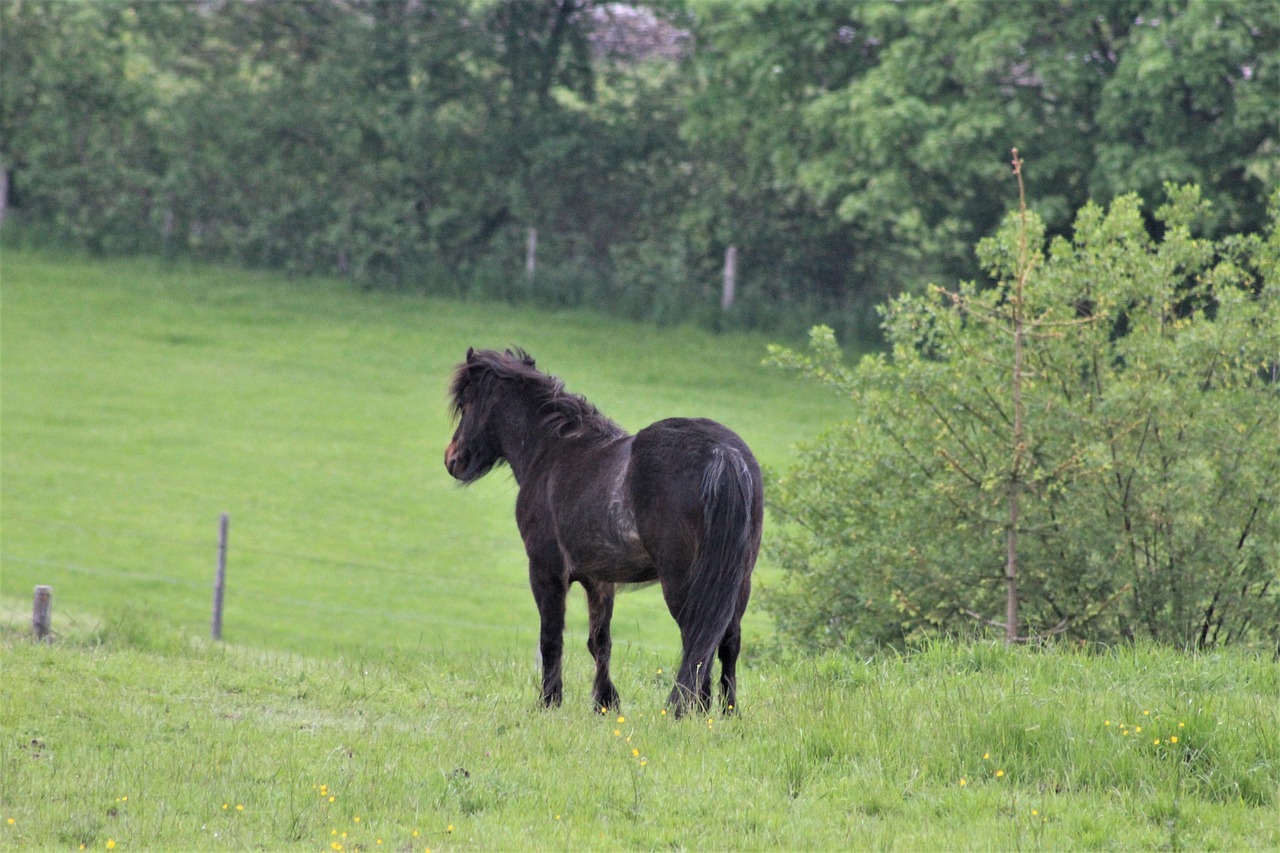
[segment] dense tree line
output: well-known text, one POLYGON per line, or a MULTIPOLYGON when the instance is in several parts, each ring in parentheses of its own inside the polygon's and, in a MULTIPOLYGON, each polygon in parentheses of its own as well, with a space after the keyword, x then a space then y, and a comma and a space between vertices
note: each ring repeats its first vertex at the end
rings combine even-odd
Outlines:
POLYGON ((1029 198, 1051 234, 1065 233, 1075 209, 1133 190, 1158 199, 1165 181, 1197 183, 1211 202, 1208 236, 1260 229, 1269 189, 1280 181, 1280 6, 1267 0, 1223 4, 1186 0, 1029 0, 1022 2, 731 3, 688 0, 631 6, 582 0, 368 0, 179 3, 10 0, 0 5, 0 162, 10 179, 7 199, 26 233, 74 242, 103 253, 151 252, 349 276, 365 285, 592 306, 638 318, 771 325, 824 321, 844 331, 874 326, 873 306, 891 294, 984 274, 970 248, 995 229, 1009 206, 1002 184, 1007 149, 1016 144, 1027 156, 1029 198), (737 301, 727 315, 720 310, 722 269, 730 246, 738 248, 737 301))

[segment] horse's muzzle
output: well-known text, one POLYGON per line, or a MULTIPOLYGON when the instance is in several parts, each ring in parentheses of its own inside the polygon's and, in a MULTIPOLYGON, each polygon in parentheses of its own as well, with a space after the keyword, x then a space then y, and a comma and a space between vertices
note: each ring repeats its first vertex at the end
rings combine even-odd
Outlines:
POLYGON ((456 445, 456 440, 450 442, 445 451, 444 458, 444 462, 447 472, 456 479, 457 475, 454 470, 457 464, 459 455, 456 445))

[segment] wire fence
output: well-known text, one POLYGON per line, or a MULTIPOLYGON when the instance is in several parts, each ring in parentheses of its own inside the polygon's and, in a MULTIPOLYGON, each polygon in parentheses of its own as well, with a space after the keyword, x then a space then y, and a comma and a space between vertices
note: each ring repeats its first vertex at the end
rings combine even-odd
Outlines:
MULTIPOLYGON (((453 579, 422 574, 421 567, 430 559, 431 551, 427 547, 404 549, 396 552, 400 559, 394 562, 378 562, 259 546, 236 540, 232 546, 236 555, 244 555, 377 573, 380 579, 412 579, 416 582, 437 583, 447 587, 454 583, 453 579)), ((83 536, 104 539, 129 539, 152 544, 181 546, 187 549, 202 549, 201 558, 211 559, 218 546, 217 536, 212 536, 207 539, 167 535, 120 528, 90 528, 76 522, 62 519, 32 521, 6 513, 6 523, 11 526, 29 526, 34 523, 56 526, 83 536)), ((203 582, 186 581, 168 576, 130 570, 46 562, 50 567, 57 565, 70 571, 143 580, 150 579, 206 586, 203 582)), ((511 589, 511 579, 481 575, 467 578, 465 586, 511 589)), ((38 565, 40 558, 26 558, 0 551, 0 559, 38 565)))
MULTIPOLYGON (((164 575, 22 557, 0 550, 0 561, 51 569, 96 577, 164 584, 198 590, 205 593, 212 589, 212 585, 164 575)), ((421 610, 370 609, 324 601, 273 594, 268 598, 274 604, 307 609, 318 612, 347 617, 360 616, 390 621, 419 622, 425 620, 421 610)), ((457 619, 434 613, 428 619, 434 625, 483 629, 504 630, 510 627, 510 622, 485 622, 457 619)))
MULTIPOLYGON (((372 561, 268 547, 238 541, 231 535, 227 573, 232 612, 242 611, 235 603, 251 593, 258 611, 264 602, 272 607, 305 612, 331 625, 335 620, 355 620, 407 634, 425 630, 443 634, 460 631, 534 641, 539 626, 532 598, 518 619, 498 605, 494 620, 478 620, 452 616, 446 602, 460 597, 475 601, 511 602, 516 596, 527 596, 527 583, 522 564, 519 571, 459 576, 435 575, 425 569, 430 552, 427 548, 411 548, 396 552, 397 560, 372 561), (383 592, 371 591, 369 596, 383 602, 375 607, 351 601, 348 588, 316 582, 310 586, 314 596, 290 594, 269 581, 279 572, 281 561, 368 574, 383 592)), ((180 590, 179 596, 190 603, 188 610, 207 605, 215 588, 215 560, 220 544, 217 535, 206 538, 166 534, 123 528, 90 527, 69 519, 35 520, 5 513, 5 527, 29 530, 33 524, 57 528, 83 541, 125 540, 152 546, 166 554, 175 570, 161 571, 130 564, 130 560, 116 556, 104 559, 57 559, 13 546, 11 534, 0 551, 0 565, 26 567, 24 574, 39 578, 42 585, 73 575, 114 584, 146 585, 180 590), (193 576, 194 571, 208 572, 202 577, 193 576)), ((585 639, 586 631, 569 626, 566 639, 585 639)), ((645 643, 660 652, 679 647, 668 642, 645 643)), ((16 593, 9 582, 4 583, 5 593, 16 593)), ((614 623, 626 625, 631 621, 625 618, 614 623)), ((219 622, 216 602, 213 622, 219 622)))

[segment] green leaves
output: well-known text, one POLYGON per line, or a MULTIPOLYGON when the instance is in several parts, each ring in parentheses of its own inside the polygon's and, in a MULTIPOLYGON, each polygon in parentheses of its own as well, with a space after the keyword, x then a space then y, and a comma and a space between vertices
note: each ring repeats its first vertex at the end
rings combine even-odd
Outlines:
MULTIPOLYGON (((1031 0, 1021 3, 803 4, 803 12, 764 4, 693 3, 701 43, 714 46, 697 57, 705 86, 686 123, 704 152, 734 164, 735 197, 764 204, 780 188, 792 210, 839 223, 854 262, 831 273, 822 286, 872 298, 981 274, 970 247, 994 232, 1010 206, 1002 194, 990 192, 1004 173, 1003 152, 1015 145, 1030 157, 1027 186, 1049 234, 1067 233, 1075 212, 1092 199, 1105 203, 1131 191, 1156 198, 1166 182, 1198 183, 1214 204, 1204 223, 1213 234, 1262 229, 1267 194, 1280 177, 1274 142, 1280 129, 1274 104, 1280 101, 1280 7, 1263 1, 1221 4, 1031 0)), ((797 289, 811 286, 797 270, 788 270, 797 289)), ((824 233, 821 223, 806 223, 808 234, 824 233)), ((752 230, 757 241, 773 233, 766 227, 752 230)))
POLYGON ((1006 169, 1003 152, 1015 144, 1032 160, 1026 181, 1048 235, 1067 234, 1076 210, 1135 191, 1154 199, 1166 183, 1197 183, 1212 203, 1195 223, 1206 236, 1262 231, 1266 195, 1280 180, 1280 5, 1263 0, 1216 3, 1142 0, 892 3, 670 1, 622 12, 615 4, 569 0, 352 0, 342 3, 69 3, 50 0, 0 2, 0 165, 10 172, 13 209, 48 235, 102 252, 157 252, 351 276, 365 284, 428 287, 440 292, 584 305, 646 319, 801 329, 819 320, 841 332, 875 337, 878 305, 892 295, 986 274, 971 246, 996 232, 1011 204, 995 187, 1006 169), (720 312, 718 287, 730 246, 738 257, 735 306, 720 312), (537 231, 535 288, 524 274, 530 228, 537 231))
MULTIPOLYGON (((1018 489, 1016 536, 1022 633, 1059 630, 1083 640, 1110 641, 1144 636, 1179 645, 1274 644, 1280 639, 1280 488, 1280 401, 1272 372, 1280 353, 1280 309, 1274 220, 1265 233, 1213 242, 1195 238, 1190 226, 1204 215, 1200 193, 1190 187, 1170 189, 1168 202, 1157 211, 1165 233, 1153 241, 1136 195, 1081 210, 1071 239, 1055 238, 1042 260, 1032 263, 1020 298, 1012 288, 1023 235, 1012 220, 979 248, 979 258, 999 284, 897 298, 884 310, 890 356, 865 358, 854 372, 845 371, 830 331, 815 329, 810 356, 774 351, 774 362, 799 369, 857 400, 849 422, 806 451, 798 468, 775 483, 771 506, 787 522, 775 551, 790 578, 769 600, 787 634, 809 645, 903 643, 928 633, 971 631, 1001 611, 1010 488, 1018 489), (1019 441, 1010 391, 1016 302, 1024 324, 1020 398, 1025 421, 1019 441)), ((1033 261, 1045 242, 1039 221, 1031 215, 1026 236, 1033 261)))

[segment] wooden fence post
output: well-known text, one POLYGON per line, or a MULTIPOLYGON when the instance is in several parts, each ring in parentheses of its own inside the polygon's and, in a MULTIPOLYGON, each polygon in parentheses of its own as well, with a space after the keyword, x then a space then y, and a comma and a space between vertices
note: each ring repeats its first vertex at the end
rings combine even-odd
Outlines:
POLYGON ((52 587, 47 585, 39 585, 35 586, 32 620, 32 629, 36 639, 42 641, 49 640, 51 631, 51 613, 52 587))
POLYGON ((229 515, 225 512, 220 515, 217 569, 214 587, 213 608, 211 626, 211 636, 213 640, 218 641, 222 640, 222 623, 225 583, 229 525, 229 515))
POLYGON ((537 229, 530 227, 527 231, 525 272, 527 279, 531 280, 535 277, 537 248, 537 229))
POLYGON ((729 246, 726 250, 725 256, 721 305, 722 310, 729 310, 734 304, 736 292, 737 264, 737 255, 738 251, 736 246, 729 246))

